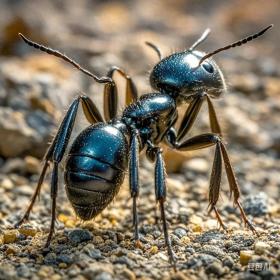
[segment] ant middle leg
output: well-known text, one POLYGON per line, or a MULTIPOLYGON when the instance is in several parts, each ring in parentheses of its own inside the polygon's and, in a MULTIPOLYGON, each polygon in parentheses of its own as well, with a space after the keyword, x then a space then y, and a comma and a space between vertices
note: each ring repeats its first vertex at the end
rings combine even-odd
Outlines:
POLYGON ((118 102, 118 92, 117 87, 115 82, 112 78, 114 73, 117 72, 123 77, 125 78, 126 82, 126 93, 125 104, 128 105, 138 99, 138 96, 136 87, 133 81, 130 76, 126 74, 123 70, 116 66, 114 66, 108 71, 107 76, 113 80, 109 83, 106 83, 104 87, 104 113, 106 121, 108 121, 112 119, 117 116, 118 102))
POLYGON ((161 216, 161 221, 162 219, 164 237, 169 257, 169 260, 175 271, 176 271, 176 260, 172 247, 170 239, 168 232, 168 228, 166 219, 164 203, 166 199, 166 174, 164 161, 162 155, 162 150, 161 148, 157 148, 155 147, 155 180, 155 189, 156 199, 159 204, 161 216))
POLYGON ((155 176, 154 174, 156 200, 159 204, 161 218, 163 226, 164 237, 169 257, 169 260, 175 271, 176 271, 176 259, 172 247, 170 239, 168 232, 168 228, 166 219, 164 203, 166 199, 166 173, 164 160, 162 154, 162 149, 153 145, 149 140, 148 143, 148 147, 146 153, 147 157, 153 162, 155 162, 155 176))
POLYGON ((136 242, 136 244, 139 243, 139 234, 138 221, 137 204, 137 200, 139 193, 139 146, 138 133, 139 132, 135 131, 134 132, 131 139, 130 148, 129 170, 129 183, 131 196, 133 200, 133 218, 134 234, 134 238, 136 242))

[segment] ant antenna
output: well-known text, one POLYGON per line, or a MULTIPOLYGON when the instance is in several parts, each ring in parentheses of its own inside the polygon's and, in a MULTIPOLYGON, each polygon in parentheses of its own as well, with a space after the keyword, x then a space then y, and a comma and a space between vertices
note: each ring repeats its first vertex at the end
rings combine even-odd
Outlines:
POLYGON ((203 33, 199 39, 188 49, 188 51, 192 51, 194 49, 200 44, 207 39, 207 38, 211 31, 208 27, 203 33))
POLYGON ((251 35, 245 38, 228 45, 224 47, 218 49, 208 54, 207 54, 200 59, 198 67, 199 66, 201 65, 203 61, 212 56, 222 51, 239 46, 240 46, 247 43, 248 42, 257 38, 264 34, 266 31, 273 27, 273 24, 271 24, 259 32, 251 35))
POLYGON ((160 60, 162 60, 162 55, 161 51, 157 46, 150 42, 146 41, 145 44, 150 47, 155 51, 156 51, 157 54, 160 60))
POLYGON ((88 70, 82 67, 76 62, 72 59, 56 50, 50 48, 32 41, 20 33, 19 34, 19 35, 26 44, 47 53, 63 59, 65 61, 66 61, 71 64, 76 68, 87 75, 93 78, 96 82, 101 83, 111 83, 112 81, 112 79, 108 77, 98 77, 92 73, 88 70))

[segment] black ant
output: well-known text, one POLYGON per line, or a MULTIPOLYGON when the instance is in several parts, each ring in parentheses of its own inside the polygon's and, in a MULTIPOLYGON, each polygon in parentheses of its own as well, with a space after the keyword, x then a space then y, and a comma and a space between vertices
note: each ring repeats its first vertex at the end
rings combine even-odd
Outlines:
POLYGON ((200 149, 212 146, 216 146, 209 190, 209 203, 210 211, 214 211, 218 221, 222 228, 226 228, 216 207, 219 196, 223 160, 234 202, 240 210, 242 218, 247 226, 256 234, 255 228, 247 218, 239 201, 240 191, 222 136, 220 127, 211 98, 218 98, 226 89, 224 78, 222 73, 218 66, 211 57, 217 53, 246 43, 264 34, 273 25, 269 26, 259 32, 246 38, 207 54, 194 49, 207 38, 210 30, 206 30, 198 40, 187 50, 163 58, 159 49, 153 43, 145 42, 157 52, 160 60, 154 67, 150 75, 150 84, 155 91, 138 97, 136 88, 131 78, 121 69, 113 66, 105 77, 98 77, 82 67, 76 62, 59 52, 34 42, 19 34, 26 44, 63 59, 99 83, 105 84, 104 91, 104 118, 90 98, 84 95, 76 98, 70 106, 61 124, 57 133, 44 158, 44 165, 35 191, 30 204, 22 219, 17 223, 17 227, 28 219, 30 212, 39 193, 48 168, 51 163, 53 167, 51 182, 52 215, 50 229, 46 245, 49 246, 54 230, 56 215, 56 200, 58 189, 58 167, 65 153, 74 124, 79 104, 81 103, 85 115, 90 124, 75 140, 67 156, 64 178, 68 198, 78 216, 83 220, 90 220, 102 211, 112 200, 117 194, 124 179, 126 170, 129 169, 129 179, 130 191, 133 202, 133 224, 135 228, 135 240, 139 241, 137 210, 136 204, 139 191, 139 153, 144 150, 148 159, 155 163, 155 191, 156 199, 159 204, 165 241, 169 256, 170 262, 176 269, 176 262, 169 238, 164 205, 166 197, 166 179, 165 166, 160 145, 163 141, 176 150, 185 151, 200 149), (197 116, 202 104, 206 100, 208 105, 211 133, 206 133, 187 139, 187 135, 197 116), (126 106, 121 115, 117 116, 118 97, 116 84, 113 78, 114 72, 119 72, 126 80, 126 106), (177 132, 174 127, 178 117, 177 107, 185 103, 190 103, 177 132))

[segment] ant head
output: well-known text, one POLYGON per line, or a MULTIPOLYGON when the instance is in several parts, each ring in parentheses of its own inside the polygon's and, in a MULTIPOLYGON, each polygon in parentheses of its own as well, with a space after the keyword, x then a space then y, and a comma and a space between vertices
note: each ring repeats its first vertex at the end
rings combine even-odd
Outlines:
POLYGON ((272 24, 259 32, 234 43, 218 49, 208 54, 193 49, 206 39, 210 31, 208 28, 203 34, 188 50, 173 54, 163 59, 161 59, 161 54, 158 48, 150 43, 146 43, 156 50, 161 60, 160 61, 153 69, 150 75, 150 82, 152 87, 156 90, 172 95, 180 100, 189 101, 198 94, 205 93, 214 98, 218 98, 226 89, 226 86, 222 72, 218 66, 212 58, 213 55, 230 48, 242 45, 264 34, 272 26, 272 24))
POLYGON ((205 53, 198 51, 189 50, 182 52, 173 54, 160 61, 153 69, 150 76, 150 82, 153 88, 161 92, 165 92, 181 99, 182 98, 186 101, 188 101, 198 94, 205 92, 211 96, 216 98, 220 96, 222 92, 226 90, 226 87, 223 75, 218 66, 213 59, 206 59, 200 66, 199 64, 200 60, 204 57, 205 53))

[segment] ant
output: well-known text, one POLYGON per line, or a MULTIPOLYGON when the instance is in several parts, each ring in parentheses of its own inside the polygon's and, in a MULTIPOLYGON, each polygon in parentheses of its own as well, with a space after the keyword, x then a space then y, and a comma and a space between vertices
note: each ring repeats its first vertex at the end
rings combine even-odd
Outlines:
POLYGON ((150 84, 155 91, 138 97, 136 87, 131 77, 118 67, 113 66, 104 77, 99 77, 82 67, 73 60, 58 51, 44 46, 30 40, 23 35, 19 34, 25 43, 44 52, 63 59, 99 83, 104 84, 104 118, 100 113, 97 107, 86 95, 78 96, 71 104, 53 140, 44 157, 44 163, 37 186, 30 203, 23 217, 16 225, 17 228, 28 219, 35 201, 38 196, 48 168, 52 164, 51 191, 51 223, 46 245, 48 247, 54 232, 56 216, 56 200, 58 189, 58 167, 65 153, 75 121, 79 104, 82 105, 83 112, 90 125, 80 133, 74 141, 66 158, 66 165, 64 175, 67 196, 77 215, 83 220, 90 220, 102 211, 118 193, 128 168, 130 192, 133 202, 133 213, 134 239, 139 242, 138 218, 137 213, 137 199, 139 192, 139 152, 145 151, 147 158, 155 164, 155 194, 160 210, 166 247, 168 252, 170 262, 176 271, 176 260, 172 248, 169 236, 165 213, 166 183, 165 165, 162 154, 162 150, 159 145, 163 142, 167 143, 171 148, 181 151, 188 151, 215 146, 215 152, 209 188, 209 212, 214 211, 221 228, 226 229, 216 206, 219 196, 223 161, 230 189, 235 203, 239 209, 244 223, 256 234, 255 228, 246 216, 240 202, 240 190, 223 140, 220 126, 212 103, 211 98, 218 98, 226 89, 225 81, 221 70, 211 57, 222 51, 242 45, 262 35, 274 25, 270 25, 259 32, 207 54, 194 49, 208 37, 210 30, 206 29, 202 35, 189 49, 175 53, 163 58, 160 49, 150 42, 146 42, 157 54, 160 60, 154 67, 150 75, 150 84), (187 138, 187 134, 193 125, 204 101, 208 104, 211 132, 187 138), (121 115, 117 116, 118 98, 117 88, 112 75, 116 72, 120 73, 126 81, 126 106, 121 115), (174 128, 178 118, 177 107, 185 103, 189 104, 178 130, 174 128))

